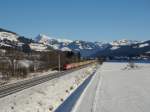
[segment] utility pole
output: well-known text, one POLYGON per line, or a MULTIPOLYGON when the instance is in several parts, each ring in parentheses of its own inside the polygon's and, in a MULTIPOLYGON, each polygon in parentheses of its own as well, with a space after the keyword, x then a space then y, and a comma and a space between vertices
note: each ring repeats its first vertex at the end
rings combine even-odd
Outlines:
POLYGON ((58 53, 58 61, 59 73, 61 70, 61 64, 60 57, 60 53, 58 53))

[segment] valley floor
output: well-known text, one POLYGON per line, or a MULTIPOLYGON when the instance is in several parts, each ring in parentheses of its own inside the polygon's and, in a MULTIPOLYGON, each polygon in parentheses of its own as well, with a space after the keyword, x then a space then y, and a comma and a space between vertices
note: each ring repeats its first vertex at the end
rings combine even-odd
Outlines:
POLYGON ((149 112, 150 110, 150 64, 136 64, 136 67, 133 69, 126 65, 129 63, 118 63, 106 62, 100 67, 91 81, 84 91, 74 108, 72 112, 149 112))

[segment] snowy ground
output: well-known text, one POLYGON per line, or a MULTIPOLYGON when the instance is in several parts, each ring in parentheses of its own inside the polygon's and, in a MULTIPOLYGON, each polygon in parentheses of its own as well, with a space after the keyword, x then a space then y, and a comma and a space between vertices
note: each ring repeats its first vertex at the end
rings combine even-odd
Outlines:
POLYGON ((61 77, 44 83, 27 89, 0 99, 0 112, 50 112, 55 110, 79 85, 90 75, 91 75, 95 68, 95 65, 90 65, 92 66, 87 67, 69 74, 61 77))
POLYGON ((97 70, 96 74, 91 81, 84 91, 74 108, 72 112, 150 112, 150 64, 136 64, 137 66, 136 67, 132 69, 127 66, 127 63, 105 63, 97 70))

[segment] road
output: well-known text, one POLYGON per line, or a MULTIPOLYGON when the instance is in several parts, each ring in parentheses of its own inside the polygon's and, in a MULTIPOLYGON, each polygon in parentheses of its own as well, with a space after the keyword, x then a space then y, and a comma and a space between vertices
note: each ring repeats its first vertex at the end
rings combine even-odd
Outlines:
POLYGON ((50 74, 43 76, 36 77, 28 80, 22 81, 12 84, 5 85, 0 87, 0 98, 4 97, 9 95, 20 91, 36 85, 40 84, 53 79, 56 78, 60 77, 64 75, 66 75, 77 70, 84 68, 90 65, 89 63, 88 65, 86 65, 73 69, 60 72, 50 74))
POLYGON ((95 75, 80 97, 80 98, 76 104, 72 112, 149 112, 150 110, 150 64, 137 64, 138 68, 127 70, 123 70, 123 68, 128 64, 126 63, 104 63, 97 71, 95 75))

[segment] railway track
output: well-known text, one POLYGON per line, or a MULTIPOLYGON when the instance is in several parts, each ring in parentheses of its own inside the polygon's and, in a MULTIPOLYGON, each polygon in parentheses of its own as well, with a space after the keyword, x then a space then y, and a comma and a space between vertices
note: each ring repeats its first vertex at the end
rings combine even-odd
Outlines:
POLYGON ((17 82, 12 84, 4 85, 0 87, 0 98, 4 97, 9 95, 20 91, 31 87, 45 82, 53 79, 56 78, 66 75, 75 71, 86 67, 90 65, 91 64, 87 64, 87 65, 80 66, 80 67, 69 70, 64 71, 50 74, 43 76, 36 77, 28 80, 17 82))

